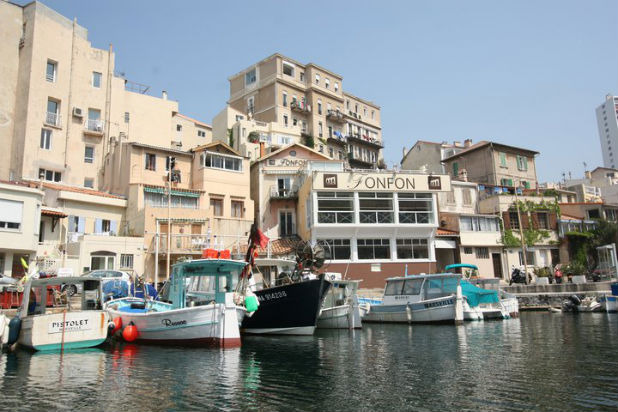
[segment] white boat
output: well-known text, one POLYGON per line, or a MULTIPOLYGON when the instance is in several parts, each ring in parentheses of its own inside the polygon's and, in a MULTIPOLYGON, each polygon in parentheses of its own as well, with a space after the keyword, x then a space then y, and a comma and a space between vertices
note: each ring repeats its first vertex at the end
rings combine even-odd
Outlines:
POLYGON ((613 313, 618 312, 618 283, 612 283, 611 286, 612 295, 606 295, 605 298, 605 307, 607 312, 609 313, 613 313))
POLYGON ((9 332, 9 322, 10 322, 9 318, 2 313, 0 313, 0 351, 8 344, 9 332))
POLYGON ((340 273, 325 273, 326 278, 332 285, 330 291, 325 295, 324 300, 317 324, 317 328, 336 329, 354 329, 362 327, 361 320, 361 310, 358 299, 357 292, 360 280, 342 280, 340 273))
POLYGON ((370 304, 369 312, 363 317, 363 321, 370 322, 423 323, 458 323, 463 322, 463 299, 460 282, 461 274, 444 274, 425 274, 391 278, 387 279, 383 300, 381 304, 370 304))
POLYGON ((100 279, 83 277, 32 279, 25 284, 22 303, 16 315, 17 321, 11 321, 11 335, 18 336, 17 341, 21 346, 42 351, 52 351, 92 347, 103 343, 107 337, 110 318, 108 313, 103 308, 103 293, 100 279), (68 282, 81 285, 82 291, 77 297, 70 298, 59 291, 61 285, 68 282))
POLYGON ((147 343, 198 346, 238 347, 241 343, 239 325, 246 313, 246 307, 236 303, 243 297, 233 292, 240 274, 247 263, 225 259, 201 259, 181 263, 174 265, 172 277, 165 290, 160 293, 161 302, 146 298, 129 297, 109 301, 106 306, 113 319, 120 318, 124 327, 133 323, 137 330, 136 342, 147 343))

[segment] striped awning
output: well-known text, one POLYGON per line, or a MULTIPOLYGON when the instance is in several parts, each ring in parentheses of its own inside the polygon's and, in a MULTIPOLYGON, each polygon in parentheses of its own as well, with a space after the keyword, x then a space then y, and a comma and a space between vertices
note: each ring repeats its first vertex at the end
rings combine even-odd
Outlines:
MULTIPOLYGON (((198 193, 186 191, 181 191, 172 189, 171 194, 171 195, 195 198, 199 198, 201 195, 198 193)), ((156 193, 160 194, 167 195, 167 193, 166 189, 161 187, 157 187, 145 186, 143 191, 150 193, 156 193)))

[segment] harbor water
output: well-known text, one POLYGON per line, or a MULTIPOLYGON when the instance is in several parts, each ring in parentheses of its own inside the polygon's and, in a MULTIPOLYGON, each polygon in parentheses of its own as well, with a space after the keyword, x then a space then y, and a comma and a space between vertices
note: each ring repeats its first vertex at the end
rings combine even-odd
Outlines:
POLYGON ((230 411, 238 410, 403 411, 575 411, 618 410, 618 315, 601 313, 569 314, 523 313, 520 318, 503 321, 468 323, 459 327, 447 325, 365 325, 362 330, 320 330, 312 337, 244 337, 242 348, 227 350, 125 345, 57 354, 33 353, 21 350, 0 356, 0 411, 58 410, 153 411, 215 410, 230 411))

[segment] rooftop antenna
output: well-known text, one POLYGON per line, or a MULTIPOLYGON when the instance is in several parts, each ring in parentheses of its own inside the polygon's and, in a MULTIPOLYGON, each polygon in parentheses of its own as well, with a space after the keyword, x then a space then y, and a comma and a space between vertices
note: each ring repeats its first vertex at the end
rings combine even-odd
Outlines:
POLYGON ((587 171, 587 164, 584 160, 583 165, 584 167, 584 171, 587 171))

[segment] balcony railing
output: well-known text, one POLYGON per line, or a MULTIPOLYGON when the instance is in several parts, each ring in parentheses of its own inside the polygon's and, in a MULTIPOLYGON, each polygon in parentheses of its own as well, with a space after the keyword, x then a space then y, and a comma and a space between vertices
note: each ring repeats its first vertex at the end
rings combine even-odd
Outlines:
POLYGON ((103 124, 102 120, 98 119, 88 119, 86 122, 86 129, 89 131, 102 133, 103 131, 103 124))
POLYGON ((347 136, 347 139, 353 142, 364 144, 375 148, 379 148, 379 149, 383 148, 382 142, 379 140, 368 136, 366 135, 352 134, 347 136))
POLYGON ((271 199, 298 199, 298 187, 286 188, 280 188, 277 186, 272 186, 270 189, 270 195, 271 199))
POLYGON ((59 113, 53 112, 47 112, 46 115, 45 120, 45 124, 57 127, 61 127, 61 117, 59 113))
POLYGON ((291 110, 299 112, 307 113, 311 112, 311 106, 303 102, 296 100, 292 100, 291 104, 290 105, 291 110))
POLYGON ((327 119, 331 121, 336 122, 342 123, 345 121, 344 118, 343 113, 337 110, 328 110, 327 113, 327 119))

